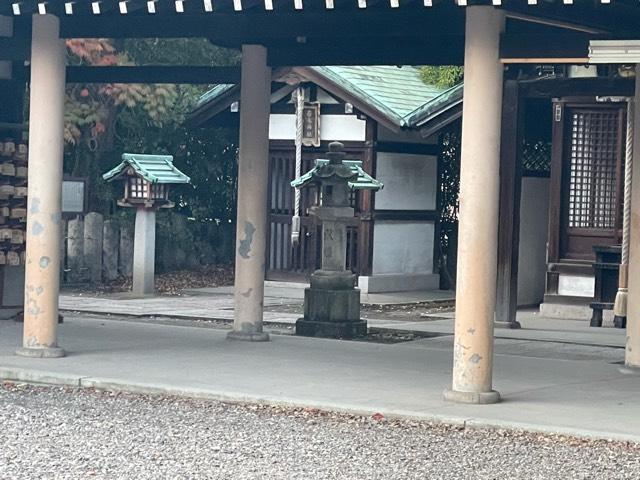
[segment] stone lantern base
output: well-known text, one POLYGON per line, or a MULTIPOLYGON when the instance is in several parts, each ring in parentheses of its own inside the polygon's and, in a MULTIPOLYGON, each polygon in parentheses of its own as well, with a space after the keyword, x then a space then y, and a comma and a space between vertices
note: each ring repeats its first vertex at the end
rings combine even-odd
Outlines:
POLYGON ((360 318, 360 290, 354 287, 356 278, 351 272, 340 272, 317 270, 311 277, 311 286, 305 290, 304 317, 296 321, 296 334, 302 336, 349 339, 363 336, 367 334, 367 322, 360 318))

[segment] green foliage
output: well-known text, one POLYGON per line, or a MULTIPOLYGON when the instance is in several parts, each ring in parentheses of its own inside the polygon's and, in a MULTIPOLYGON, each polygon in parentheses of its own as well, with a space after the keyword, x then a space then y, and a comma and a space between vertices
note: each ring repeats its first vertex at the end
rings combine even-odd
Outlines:
POLYGON ((240 63, 240 51, 217 47, 205 39, 126 39, 122 48, 136 65, 193 65, 216 66, 234 66, 240 63))
POLYGON ((449 88, 454 86, 463 80, 463 67, 457 66, 423 66, 420 70, 420 77, 423 82, 428 85, 434 85, 443 88, 449 88))
POLYGON ((459 196, 460 170, 461 121, 456 121, 444 129, 439 136, 439 142, 440 152, 438 160, 440 165, 438 183, 440 188, 438 198, 438 209, 440 213, 439 226, 440 237, 439 242, 439 268, 441 288, 446 289, 454 289, 456 276, 458 233, 459 196))
MULTIPOLYGON (((73 85, 67 92, 66 114, 68 139, 65 154, 65 173, 89 178, 89 209, 107 215, 132 216, 133 212, 116 206, 116 201, 122 197, 123 187, 117 182, 106 184, 100 176, 118 163, 123 152, 171 154, 177 167, 191 177, 193 184, 172 186, 170 197, 177 204, 174 210, 161 212, 158 217, 158 250, 161 254, 179 248, 182 256, 199 263, 229 261, 232 256, 235 213, 237 165, 237 131, 222 128, 194 129, 185 127, 184 120, 201 94, 210 89, 209 85, 94 85, 73 85), (181 234, 176 236, 171 233, 179 225, 181 234)), ((235 65, 240 58, 236 51, 218 48, 201 39, 154 40, 128 41, 117 44, 111 41, 89 42, 79 41, 72 44, 72 63, 113 62, 118 64, 235 65)), ((165 268, 171 268, 171 261, 159 260, 165 268)))

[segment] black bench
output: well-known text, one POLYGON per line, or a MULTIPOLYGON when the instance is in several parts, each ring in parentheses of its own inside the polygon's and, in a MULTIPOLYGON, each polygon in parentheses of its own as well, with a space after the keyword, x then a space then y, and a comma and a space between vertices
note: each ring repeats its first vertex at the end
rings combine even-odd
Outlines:
MULTIPOLYGON (((593 311, 590 326, 595 327, 601 327, 603 322, 603 310, 613 310, 616 294, 618 290, 619 274, 619 267, 621 260, 621 247, 617 245, 612 246, 593 246, 596 259, 593 265, 595 276, 595 285, 594 298, 590 305, 593 311)), ((617 321, 615 326, 619 328, 624 328, 623 322, 617 321)))

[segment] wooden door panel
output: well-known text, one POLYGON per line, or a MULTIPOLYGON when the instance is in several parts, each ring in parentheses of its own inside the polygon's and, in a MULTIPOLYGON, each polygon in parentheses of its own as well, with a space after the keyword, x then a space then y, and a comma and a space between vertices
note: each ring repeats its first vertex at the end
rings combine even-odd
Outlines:
MULTIPOLYGON (((293 248, 291 241, 291 226, 295 200, 294 191, 290 184, 295 176, 295 151, 284 149, 270 151, 269 171, 268 230, 266 277, 271 280, 304 280, 321 265, 321 237, 320 227, 315 218, 308 215, 308 208, 316 203, 316 193, 314 189, 308 188, 301 191, 300 205, 301 227, 300 244, 293 248)), ((355 217, 348 227, 347 240, 347 268, 357 273, 358 265, 358 237, 359 219, 355 217)), ((323 154, 319 152, 306 152, 303 156, 302 171, 305 172, 311 169, 316 158, 323 154)), ((349 158, 360 158, 361 154, 354 155, 350 153, 349 158)), ((353 203, 358 204, 354 195, 353 203)))
POLYGON ((610 245, 618 242, 618 233, 621 221, 621 195, 625 109, 622 104, 594 104, 592 105, 567 105, 564 110, 564 128, 562 170, 562 217, 560 237, 560 258, 576 260, 594 260, 593 245, 610 245))

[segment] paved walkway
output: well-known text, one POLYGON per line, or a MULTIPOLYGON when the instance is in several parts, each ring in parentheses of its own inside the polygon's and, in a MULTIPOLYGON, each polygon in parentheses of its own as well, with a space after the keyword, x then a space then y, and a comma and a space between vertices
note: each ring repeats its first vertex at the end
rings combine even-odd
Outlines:
MULTIPOLYGON (((234 303, 232 294, 184 296, 133 297, 129 294, 115 294, 106 296, 95 297, 84 295, 61 295, 59 305, 61 310, 114 315, 170 317, 175 318, 223 320, 233 320, 234 311, 234 303)), ((267 311, 264 315, 265 322, 293 323, 301 316, 297 314, 276 313, 267 311)), ((265 297, 264 303, 266 307, 295 303, 300 304, 299 300, 273 297, 265 297)))
MULTIPOLYGON (((139 317, 161 317, 233 321, 233 294, 224 287, 214 293, 179 296, 164 296, 140 298, 133 297, 129 294, 120 294, 97 297, 82 295, 60 295, 60 308, 67 311, 97 314, 120 315, 139 317)), ((590 328, 587 321, 579 320, 560 320, 541 317, 536 311, 529 310, 518 312, 518 319, 524 328, 518 330, 496 329, 495 338, 528 341, 544 341, 561 343, 623 348, 625 344, 624 330, 612 328, 590 328)), ((454 326, 454 312, 441 312, 409 319, 400 319, 382 318, 368 319, 369 326, 376 330, 384 332, 403 331, 427 335, 452 335, 454 326)), ((282 292, 273 288, 265 298, 264 303, 268 309, 264 314, 264 323, 294 324, 301 314, 277 311, 279 306, 301 305, 302 299, 281 296, 282 292)), ((397 294, 393 300, 405 299, 404 303, 413 303, 406 294, 397 294)), ((448 298, 446 292, 437 301, 448 298)))
POLYGON ((443 402, 442 391, 450 385, 452 359, 451 349, 430 343, 429 339, 390 345, 304 338, 275 334, 268 343, 250 343, 227 341, 224 329, 171 326, 128 321, 68 316, 60 329, 60 343, 70 354, 63 359, 33 359, 18 357, 13 354, 21 336, 21 326, 11 321, 0 321, 0 378, 35 381, 144 392, 155 392, 220 399, 306 406, 345 411, 405 416, 477 426, 492 426, 640 441, 640 377, 620 374, 617 365, 596 356, 583 360, 530 357, 500 353, 496 354, 495 385, 505 398, 503 404, 483 406, 457 405, 443 402))
MULTIPOLYGON (((435 290, 429 290, 425 291, 418 291, 398 292, 361 294, 361 303, 367 305, 396 305, 420 302, 452 302, 455 296, 453 291, 435 290)), ((287 302, 296 301, 302 301, 304 298, 304 291, 308 284, 297 282, 289 282, 265 281, 265 297, 272 300, 274 299, 283 300, 287 302)), ((191 295, 233 295, 233 286, 227 286, 221 287, 189 289, 184 290, 185 293, 191 295)))

